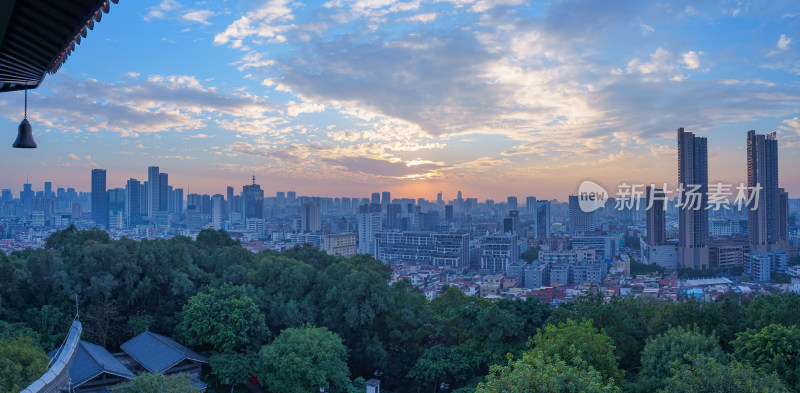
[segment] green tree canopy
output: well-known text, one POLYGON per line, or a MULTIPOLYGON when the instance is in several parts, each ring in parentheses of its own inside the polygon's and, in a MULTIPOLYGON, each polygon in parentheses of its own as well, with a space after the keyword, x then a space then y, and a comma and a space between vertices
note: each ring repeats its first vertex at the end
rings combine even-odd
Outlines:
POLYGON ((254 353, 243 353, 228 352, 224 353, 215 353, 210 358, 210 366, 213 374, 223 383, 228 379, 232 386, 245 382, 246 379, 256 374, 257 355, 254 353))
POLYGON ((510 360, 508 365, 502 366, 497 365, 492 366, 486 380, 478 385, 476 393, 618 393, 622 390, 581 358, 579 354, 573 354, 569 363, 561 359, 558 355, 549 356, 543 352, 532 350, 524 353, 521 359, 514 361, 510 360))
POLYGON ((691 363, 678 366, 667 380, 664 388, 657 391, 661 393, 788 393, 792 391, 786 388, 776 374, 764 375, 749 365, 735 361, 724 364, 710 358, 701 356, 691 363))
POLYGON ((696 328, 690 330, 683 328, 671 328, 665 333, 659 335, 649 340, 642 351, 641 360, 642 368, 637 381, 632 387, 635 391, 646 392, 652 392, 664 385, 664 380, 671 375, 672 371, 685 364, 689 364, 694 359, 701 356, 705 356, 723 364, 727 361, 726 357, 718 343, 718 338, 714 335, 706 336, 696 328))
POLYGON ((188 374, 182 373, 170 375, 141 373, 129 381, 116 386, 111 391, 115 393, 201 393, 201 389, 192 385, 193 381, 188 374))
POLYGON ((259 354, 257 377, 274 393, 305 393, 318 391, 319 387, 328 387, 331 392, 345 392, 350 382, 347 364, 347 349, 339 336, 325 328, 316 328, 308 326, 297 328, 284 329, 271 344, 263 346, 259 354))
POLYGON ((611 338, 592 326, 591 320, 579 322, 572 320, 568 320, 557 325, 547 325, 528 341, 533 347, 533 351, 541 354, 547 358, 556 357, 575 367, 584 367, 584 363, 600 373, 603 378, 621 386, 624 380, 624 372, 618 368, 617 359, 614 353, 614 344, 611 338))
POLYGON ((776 324, 771 324, 759 330, 751 329, 740 333, 732 343, 735 349, 734 356, 739 360, 748 363, 764 373, 777 373, 786 385, 796 390, 800 388, 800 329, 794 326, 788 327, 776 324))
POLYGON ((22 390, 45 373, 49 359, 45 353, 35 345, 34 341, 29 337, 17 337, 12 340, 0 340, 0 392, 17 392, 22 390))
POLYGON ((251 298, 246 295, 244 288, 237 286, 224 285, 218 288, 211 287, 192 297, 184 307, 179 328, 179 332, 188 345, 208 347, 218 352, 237 351, 256 348, 269 337, 269 332, 266 327, 263 314, 251 298))

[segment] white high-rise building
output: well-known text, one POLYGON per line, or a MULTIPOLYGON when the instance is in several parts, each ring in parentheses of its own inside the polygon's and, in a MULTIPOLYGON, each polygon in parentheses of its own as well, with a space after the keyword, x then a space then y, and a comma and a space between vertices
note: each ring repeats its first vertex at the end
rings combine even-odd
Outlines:
POLYGON ((381 231, 381 217, 380 213, 358 213, 357 217, 358 235, 358 254, 370 254, 374 255, 375 247, 375 233, 381 231))
POLYGON ((223 228, 223 224, 224 222, 223 217, 225 201, 224 196, 220 194, 217 194, 211 197, 211 214, 212 218, 211 223, 213 229, 219 230, 223 228))

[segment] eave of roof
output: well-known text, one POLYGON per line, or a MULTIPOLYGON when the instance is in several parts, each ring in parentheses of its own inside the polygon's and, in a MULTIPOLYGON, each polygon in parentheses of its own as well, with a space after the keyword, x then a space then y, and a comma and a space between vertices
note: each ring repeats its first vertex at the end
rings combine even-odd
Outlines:
POLYGON ((0 3, 0 92, 37 88, 42 82, 45 76, 57 72, 75 48, 93 27, 95 21, 100 21, 103 13, 109 12, 110 2, 117 3, 119 0, 6 0, 0 3))

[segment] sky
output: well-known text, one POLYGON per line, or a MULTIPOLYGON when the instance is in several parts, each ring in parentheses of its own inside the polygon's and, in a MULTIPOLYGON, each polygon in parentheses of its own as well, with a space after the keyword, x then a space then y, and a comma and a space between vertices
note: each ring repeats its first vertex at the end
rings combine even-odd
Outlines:
POLYGON ((535 2, 516 0, 368 0, 292 1, 288 0, 162 1, 125 0, 113 5, 56 74, 47 76, 40 88, 30 92, 28 114, 39 149, 10 149, 23 113, 23 92, 0 94, 0 129, 5 129, 7 146, 0 154, 0 187, 18 191, 27 178, 38 191, 44 182, 90 190, 90 168, 106 168, 109 188, 122 187, 129 177, 146 180, 148 166, 159 166, 174 186, 201 193, 223 193, 229 184, 239 190, 254 175, 268 195, 292 189, 300 195, 363 197, 378 191, 391 191, 393 196, 433 199, 440 190, 448 201, 461 189, 466 197, 501 200, 510 195, 564 200, 585 180, 597 181, 613 193, 619 184, 677 184, 677 127, 708 138, 710 182, 738 184, 746 180, 746 131, 778 132, 781 184, 794 198, 800 196, 800 1, 710 1, 574 0, 535 2))

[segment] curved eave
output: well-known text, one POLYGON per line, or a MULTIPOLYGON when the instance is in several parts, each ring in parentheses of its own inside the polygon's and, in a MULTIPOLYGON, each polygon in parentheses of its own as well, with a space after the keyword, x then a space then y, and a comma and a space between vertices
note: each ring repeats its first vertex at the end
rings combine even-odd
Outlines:
POLYGON ((0 92, 37 88, 43 82, 45 75, 57 72, 82 39, 93 28, 95 21, 100 21, 103 13, 108 13, 111 1, 116 4, 119 0, 4 0, 0 5, 0 62, 0 92))

